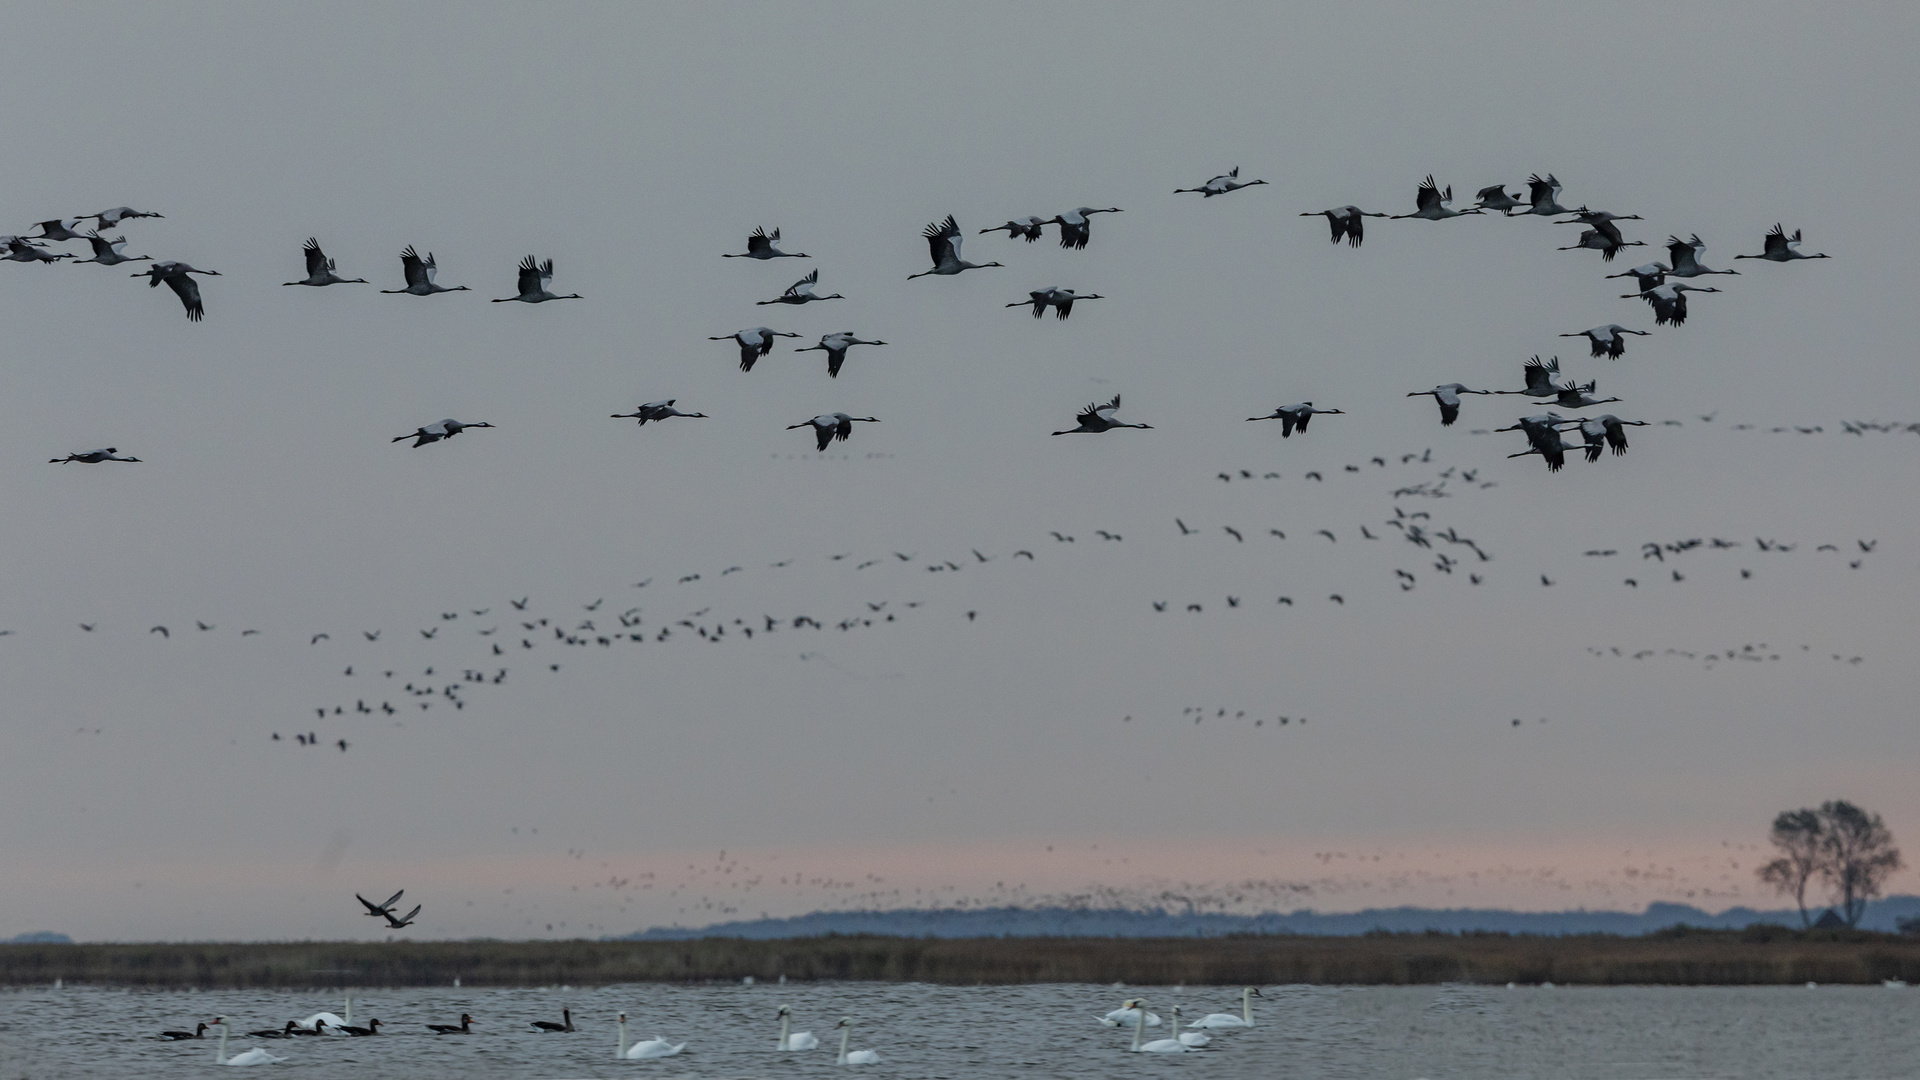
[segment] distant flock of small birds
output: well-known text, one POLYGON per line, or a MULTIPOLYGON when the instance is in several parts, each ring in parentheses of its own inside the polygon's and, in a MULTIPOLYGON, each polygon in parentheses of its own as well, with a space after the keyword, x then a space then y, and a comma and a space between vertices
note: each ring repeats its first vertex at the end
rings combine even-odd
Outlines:
MULTIPOLYGON (((1644 241, 1626 239, 1618 224, 1641 216, 1561 205, 1562 185, 1553 174, 1530 176, 1525 201, 1496 184, 1480 189, 1473 208, 1453 209, 1451 185, 1442 189, 1431 175, 1417 187, 1413 213, 1390 215, 1346 205, 1300 215, 1327 219, 1333 242, 1361 246, 1367 217, 1440 221, 1474 215, 1529 216, 1584 226, 1577 242, 1558 250, 1597 250, 1605 261, 1644 241)), ((125 255, 126 238, 100 235, 131 220, 164 216, 123 206, 93 214, 39 221, 36 233, 0 237, 5 260, 51 264, 65 259, 109 265, 138 261, 153 262, 142 274, 152 288, 165 282, 179 297, 190 321, 204 318, 204 304, 194 275, 220 276, 182 262, 125 255), (89 259, 48 248, 49 243, 86 242, 95 254, 89 259), (90 220, 99 227, 77 231, 90 220)), ((1496 430, 1521 432, 1528 447, 1510 457, 1538 455, 1555 472, 1571 452, 1591 462, 1628 451, 1626 428, 1648 423, 1605 414, 1583 418, 1547 411, 1496 430), (1563 442, 1566 432, 1577 432, 1582 442, 1563 442)), ((1688 318, 1688 294, 1722 291, 1687 281, 1739 271, 1710 269, 1703 261, 1707 244, 1697 235, 1668 237, 1668 263, 1650 262, 1609 277, 1634 279, 1636 290, 1622 296, 1646 301, 1658 326, 1681 326, 1688 318)), ((1537 354, 1526 366, 1524 389, 1476 390, 1454 381, 1407 395, 1434 397, 1445 427, 1456 422, 1464 395, 1514 394, 1552 400, 1555 409, 1578 410, 1622 400, 1595 396, 1597 383, 1554 382, 1561 374, 1557 357, 1543 361, 1537 354)), ((979 231, 1035 243, 1048 225, 1056 226, 1061 248, 1082 251, 1089 245, 1094 215, 1122 213, 1121 207, 1081 207, 1046 218, 1030 215, 979 231)), ((907 278, 957 275, 968 270, 1005 266, 997 261, 974 263, 962 257, 963 231, 952 214, 922 230, 932 266, 907 278)), ((519 263, 516 294, 492 302, 540 303, 584 297, 551 292, 555 263, 528 255, 519 263)), ((426 296, 470 289, 437 284, 438 260, 409 245, 399 255, 405 286, 382 293, 426 296)), ((1119 420, 1120 394, 1088 405, 1075 416, 1075 425, 1051 434, 1098 434, 1124 428, 1150 430, 1152 425, 1119 420)), ((1106 298, 1049 284, 1005 305, 1066 320, 1077 302, 1106 298)), ((818 452, 851 437, 854 423, 877 423, 880 419, 835 410, 788 426, 788 430, 811 428, 818 452)), ((302 246, 306 275, 283 285, 316 287, 370 283, 364 278, 344 278, 315 237, 302 246)), ((772 351, 778 338, 800 336, 759 325, 709 339, 735 342, 745 373, 772 351)), ((1764 238, 1761 254, 1734 256, 1781 263, 1830 257, 1801 251, 1802 234, 1778 224, 1764 238)), ((837 379, 851 347, 887 345, 848 330, 829 333, 799 350, 826 353, 829 377, 837 379)), ((1624 356, 1627 336, 1652 333, 1611 323, 1559 336, 1587 338, 1593 358, 1624 356)), ((1344 414, 1304 400, 1248 420, 1280 420, 1282 438, 1306 431, 1313 416, 1344 414)), ((391 439, 423 447, 493 423, 447 418, 391 439)), ((816 294, 821 272, 818 267, 760 306, 798 306, 844 298, 841 293, 816 294)), ((811 256, 780 250, 780 229, 752 231, 744 251, 721 256, 762 261, 811 256)), ((706 413, 679 411, 674 397, 640 404, 633 413, 611 415, 645 424, 673 418, 706 418, 706 413)), ((1195 187, 1174 190, 1210 198, 1268 183, 1261 179, 1242 180, 1236 167, 1195 187)), ((109 447, 49 459, 54 463, 139 462, 109 447)))

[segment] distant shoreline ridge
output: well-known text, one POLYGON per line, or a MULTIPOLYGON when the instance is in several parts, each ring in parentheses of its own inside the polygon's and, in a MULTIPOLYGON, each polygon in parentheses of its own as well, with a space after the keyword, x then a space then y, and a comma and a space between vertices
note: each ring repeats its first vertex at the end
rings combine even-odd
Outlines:
MULTIPOLYGON (((1641 912, 1578 909, 1549 912, 1527 912, 1493 908, 1431 908, 1411 906, 1371 908, 1349 913, 1319 913, 1307 908, 1288 913, 1233 914, 1155 909, 1002 906, 973 908, 868 910, 810 913, 798 916, 722 922, 699 927, 657 927, 601 940, 666 941, 729 938, 772 940, 840 935, 946 938, 1011 937, 1084 937, 1201 938, 1251 935, 1353 936, 1376 932, 1504 933, 1549 936, 1590 934, 1643 935, 1682 925, 1697 928, 1739 930, 1759 923, 1798 928, 1802 923, 1797 909, 1758 909, 1739 905, 1716 913, 1688 904, 1652 902, 1641 912)), ((1858 929, 1894 933, 1900 919, 1920 917, 1920 896, 1902 894, 1870 903, 1858 929)), ((1809 908, 1810 917, 1818 919, 1824 908, 1809 908)))

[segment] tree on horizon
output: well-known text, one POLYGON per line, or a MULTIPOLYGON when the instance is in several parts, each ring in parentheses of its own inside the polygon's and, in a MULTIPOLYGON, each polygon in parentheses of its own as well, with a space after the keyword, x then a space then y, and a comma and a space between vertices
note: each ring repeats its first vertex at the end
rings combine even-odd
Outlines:
POLYGON ((1771 826, 1769 840, 1782 855, 1757 869, 1758 878, 1779 892, 1794 897, 1805 929, 1813 928, 1806 902, 1806 888, 1816 876, 1828 889, 1838 916, 1850 928, 1857 926, 1870 900, 1880 895, 1888 876, 1903 867, 1902 857, 1882 819, 1844 800, 1829 800, 1816 809, 1806 808, 1780 812, 1771 826))

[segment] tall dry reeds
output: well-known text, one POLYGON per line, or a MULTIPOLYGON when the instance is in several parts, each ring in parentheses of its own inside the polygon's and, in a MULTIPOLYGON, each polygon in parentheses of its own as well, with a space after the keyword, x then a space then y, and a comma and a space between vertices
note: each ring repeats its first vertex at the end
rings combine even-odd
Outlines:
POLYGON ((755 979, 909 981, 954 984, 1004 984, 1049 982, 1207 985, 1493 983, 1728 985, 1873 982, 1893 978, 1920 983, 1920 940, 1860 932, 1799 933, 1779 927, 1743 931, 1670 931, 1644 937, 1375 934, 1358 937, 1269 936, 1201 939, 1071 938, 919 939, 855 936, 781 940, 708 939, 666 942, 464 942, 0 945, 0 985, 67 983, 157 988, 382 987, 446 985, 515 986, 755 979))

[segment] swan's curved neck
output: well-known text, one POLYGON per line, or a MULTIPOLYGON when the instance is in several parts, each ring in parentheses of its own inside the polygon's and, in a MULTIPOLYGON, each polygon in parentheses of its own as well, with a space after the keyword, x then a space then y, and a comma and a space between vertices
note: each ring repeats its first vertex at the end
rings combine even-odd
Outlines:
POLYGON ((1252 988, 1245 988, 1243 991, 1243 1021, 1246 1026, 1252 1027, 1250 1000, 1252 995, 1252 988))
POLYGON ((626 1028, 624 1016, 617 1023, 617 1047, 616 1060, 624 1060, 626 1056, 627 1042, 626 1028))
POLYGON ((1134 1005, 1136 1012, 1136 1028, 1132 1042, 1131 1051, 1138 1052, 1141 1048, 1145 1025, 1146 1007, 1143 1001, 1136 1001, 1134 1005))
POLYGON ((778 1049, 784 1051, 790 1049, 789 1041, 790 1027, 790 1015, 782 1013, 781 1024, 778 1049))
POLYGON ((229 1025, 222 1022, 220 1039, 214 1059, 216 1064, 225 1064, 227 1060, 226 1050, 229 1030, 229 1025))
POLYGON ((848 1048, 851 1032, 851 1025, 847 1025, 842 1028, 842 1033, 837 1064, 846 1065, 848 1060, 848 1048))

